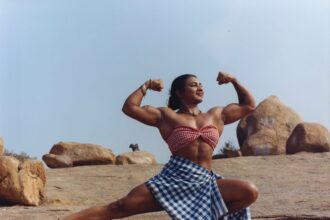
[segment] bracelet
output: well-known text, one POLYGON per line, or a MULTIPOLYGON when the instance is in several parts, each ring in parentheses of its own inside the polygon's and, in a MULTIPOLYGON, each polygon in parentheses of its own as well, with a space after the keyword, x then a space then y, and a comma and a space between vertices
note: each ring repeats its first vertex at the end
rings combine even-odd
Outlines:
POLYGON ((152 84, 152 80, 150 78, 148 81, 148 90, 150 88, 152 84))
POLYGON ((144 97, 146 94, 147 88, 145 84, 143 84, 143 86, 142 84, 140 88, 143 95, 144 97))
POLYGON ((144 96, 145 96, 148 89, 150 88, 152 81, 150 78, 149 80, 142 85, 141 86, 140 88, 143 95, 144 96), (148 86, 147 88, 146 84, 147 82, 148 86))

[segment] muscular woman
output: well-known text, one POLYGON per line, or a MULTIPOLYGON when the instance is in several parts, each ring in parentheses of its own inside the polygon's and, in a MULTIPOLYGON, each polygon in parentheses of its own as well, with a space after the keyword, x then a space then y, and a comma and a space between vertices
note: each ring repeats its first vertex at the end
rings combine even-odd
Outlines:
POLYGON ((148 80, 127 98, 122 109, 126 115, 147 125, 158 128, 161 136, 168 145, 172 154, 169 161, 160 173, 146 182, 134 188, 123 198, 104 206, 97 206, 89 208, 64 218, 64 220, 105 220, 121 218, 143 213, 165 210, 172 219, 185 220, 203 219, 207 220, 224 219, 250 219, 250 213, 248 207, 257 199, 258 193, 256 187, 251 183, 234 179, 225 179, 212 171, 211 164, 213 151, 217 144, 225 125, 237 121, 255 109, 255 102, 253 97, 248 91, 233 75, 219 72, 217 80, 219 84, 231 83, 237 91, 239 102, 230 104, 225 107, 214 107, 205 112, 201 111, 197 105, 203 101, 204 95, 203 86, 195 75, 187 74, 177 77, 172 83, 167 107, 156 108, 149 105, 141 106, 142 101, 148 90, 160 91, 164 88, 161 80, 148 80))

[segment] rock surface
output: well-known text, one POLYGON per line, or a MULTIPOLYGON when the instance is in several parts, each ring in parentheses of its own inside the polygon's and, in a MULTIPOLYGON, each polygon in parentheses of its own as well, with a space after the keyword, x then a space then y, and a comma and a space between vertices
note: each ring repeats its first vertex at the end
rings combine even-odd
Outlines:
POLYGON ((4 143, 2 137, 0 137, 0 156, 2 156, 4 152, 4 143))
POLYGON ((99 145, 91 144, 85 144, 74 142, 59 142, 53 146, 49 153, 50 154, 43 155, 43 159, 47 166, 51 168, 60 168, 76 166, 87 165, 94 165, 111 164, 115 164, 115 156, 110 149, 105 148, 99 145))
POLYGON ((269 155, 286 154, 286 143, 292 131, 298 123, 302 122, 302 120, 296 112, 282 103, 276 96, 271 96, 260 103, 254 111, 239 122, 237 129, 237 137, 243 156, 258 155, 269 155))
POLYGON ((129 152, 121 154, 116 157, 116 165, 133 164, 156 164, 156 160, 154 156, 150 153, 143 151, 132 151, 134 152, 129 152))
POLYGON ((292 154, 303 151, 308 152, 330 152, 330 134, 326 127, 316 123, 301 123, 296 126, 288 140, 286 146, 286 150, 287 154, 292 154))
MULTIPOLYGON (((252 218, 260 220, 330 219, 330 192, 329 188, 330 172, 330 153, 300 153, 292 155, 260 156, 256 157, 240 157, 213 161, 213 170, 228 178, 237 178, 255 183, 259 189, 259 197, 256 203, 251 206, 252 218)), ((107 204, 126 195, 132 188, 142 183, 157 173, 162 169, 162 165, 132 165, 114 166, 110 165, 96 166, 86 166, 62 169, 47 169, 47 202, 40 206, 34 207, 15 206, 11 207, 0 207, 0 220, 56 220, 73 212, 95 205, 107 204)), ((148 220, 166 220, 170 219, 164 211, 134 216, 125 219, 148 220)))
POLYGON ((44 197, 44 190, 46 183, 46 175, 44 167, 41 161, 31 160, 27 160, 21 163, 20 161, 13 157, 9 156, 0 156, 0 202, 6 204, 12 204, 35 205, 33 206, 39 205, 44 197))

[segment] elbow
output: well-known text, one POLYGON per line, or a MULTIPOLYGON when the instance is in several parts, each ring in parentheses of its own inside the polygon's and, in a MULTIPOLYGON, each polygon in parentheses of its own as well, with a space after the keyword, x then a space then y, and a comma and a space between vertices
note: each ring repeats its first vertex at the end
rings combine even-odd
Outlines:
POLYGON ((126 104, 128 103, 125 103, 122 108, 122 112, 127 115, 129 116, 130 114, 130 109, 128 105, 126 104))
POLYGON ((256 102, 254 98, 252 96, 246 104, 248 108, 250 111, 251 112, 255 110, 257 106, 256 107, 256 102))
POLYGON ((122 108, 122 112, 125 114, 127 114, 127 111, 124 105, 122 108))
POLYGON ((126 101, 122 108, 122 112, 126 115, 130 117, 134 117, 135 113, 135 108, 134 104, 128 103, 126 101))
POLYGON ((248 105, 248 108, 250 113, 254 111, 256 108, 256 104, 254 103, 250 103, 252 104, 248 105))
POLYGON ((255 102, 253 102, 253 104, 252 102, 250 106, 251 108, 251 109, 255 110, 256 108, 257 107, 255 102))

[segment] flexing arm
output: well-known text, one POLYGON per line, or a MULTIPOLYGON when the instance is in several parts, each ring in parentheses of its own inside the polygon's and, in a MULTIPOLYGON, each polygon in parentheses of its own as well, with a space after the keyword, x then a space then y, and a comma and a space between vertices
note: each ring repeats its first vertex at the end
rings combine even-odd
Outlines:
POLYGON ((163 84, 161 80, 148 80, 140 87, 133 92, 133 93, 129 95, 124 104, 122 109, 124 113, 130 117, 135 119, 145 124, 157 127, 161 119, 161 111, 157 108, 148 105, 141 107, 141 103, 143 98, 149 88, 150 89, 156 91, 161 91, 163 88, 163 84))
POLYGON ((241 84, 238 81, 235 77, 229 74, 223 73, 220 72, 217 81, 221 84, 228 83, 232 83, 237 93, 239 101, 239 103, 234 103, 230 104, 223 109, 222 114, 222 118, 225 124, 228 124, 236 121, 242 118, 254 110, 256 107, 255 101, 253 97, 247 89, 241 84))

